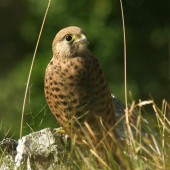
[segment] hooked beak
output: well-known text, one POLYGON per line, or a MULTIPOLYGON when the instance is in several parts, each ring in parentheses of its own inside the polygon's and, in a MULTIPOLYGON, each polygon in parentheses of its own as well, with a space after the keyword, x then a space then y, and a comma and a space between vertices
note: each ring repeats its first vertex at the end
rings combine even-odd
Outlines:
POLYGON ((76 40, 76 43, 85 43, 89 44, 89 43, 85 35, 83 34, 81 34, 81 37, 76 40))

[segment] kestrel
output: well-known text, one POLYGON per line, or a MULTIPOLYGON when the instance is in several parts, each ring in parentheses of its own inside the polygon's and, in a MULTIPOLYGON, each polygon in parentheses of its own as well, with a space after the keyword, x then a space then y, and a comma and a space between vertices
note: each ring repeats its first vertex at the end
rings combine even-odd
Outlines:
MULTIPOLYGON (((76 140, 76 143, 82 143, 82 140, 86 140, 88 135, 93 142, 95 143, 99 142, 107 133, 111 127, 113 127, 116 121, 116 116, 115 118, 113 103, 109 89, 107 83, 100 65, 98 61, 87 48, 88 41, 82 29, 74 26, 70 26, 59 31, 55 37, 52 45, 53 57, 46 69, 45 78, 45 96, 49 107, 51 111, 54 115, 59 123, 67 133, 71 137, 75 136, 76 140)), ((116 135, 116 133, 113 129, 113 135, 116 135)))

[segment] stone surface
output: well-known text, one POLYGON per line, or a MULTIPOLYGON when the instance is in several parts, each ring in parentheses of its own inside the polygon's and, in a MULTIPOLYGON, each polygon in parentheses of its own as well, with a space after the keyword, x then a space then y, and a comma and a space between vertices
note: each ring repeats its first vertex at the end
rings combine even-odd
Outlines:
POLYGON ((60 160, 61 158, 65 156, 68 150, 67 146, 69 145, 69 138, 67 134, 63 134, 59 133, 56 132, 57 129, 55 129, 47 128, 37 132, 34 132, 26 136, 22 137, 22 139, 19 139, 19 143, 17 147, 17 154, 15 158, 16 165, 15 168, 16 169, 20 167, 26 162, 27 162, 27 169, 38 168, 39 170, 48 169, 48 170, 52 169, 59 168, 60 160))
POLYGON ((0 170, 9 170, 14 169, 15 163, 15 157, 17 153, 16 150, 17 145, 18 147, 18 141, 8 138, 5 139, 0 142, 0 148, 1 146, 0 153, 5 156, 2 156, 2 160, 0 160, 0 170))

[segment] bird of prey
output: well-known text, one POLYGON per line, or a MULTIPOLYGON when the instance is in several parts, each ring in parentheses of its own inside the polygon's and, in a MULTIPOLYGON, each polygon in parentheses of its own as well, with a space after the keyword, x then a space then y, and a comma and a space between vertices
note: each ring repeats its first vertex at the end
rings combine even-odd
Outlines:
MULTIPOLYGON (((59 123, 70 137, 74 137, 77 144, 81 144, 83 140, 86 141, 89 137, 95 145, 100 141, 107 136, 107 132, 115 125, 116 119, 114 112, 113 102, 111 96, 106 80, 100 65, 98 61, 92 54, 89 50, 87 46, 88 42, 87 38, 84 32, 81 28, 74 26, 70 26, 59 31, 55 37, 52 46, 53 55, 52 59, 48 65, 46 69, 45 78, 45 94, 46 100, 51 111, 54 115, 59 123)), ((115 130, 112 130, 113 136, 117 136, 115 130)))

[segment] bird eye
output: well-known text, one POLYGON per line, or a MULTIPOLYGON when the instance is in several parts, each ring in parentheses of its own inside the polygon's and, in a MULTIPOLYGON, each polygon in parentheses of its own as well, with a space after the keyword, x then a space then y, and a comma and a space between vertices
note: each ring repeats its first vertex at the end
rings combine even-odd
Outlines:
POLYGON ((70 42, 71 41, 73 40, 73 36, 71 35, 66 35, 65 37, 66 41, 70 42))

